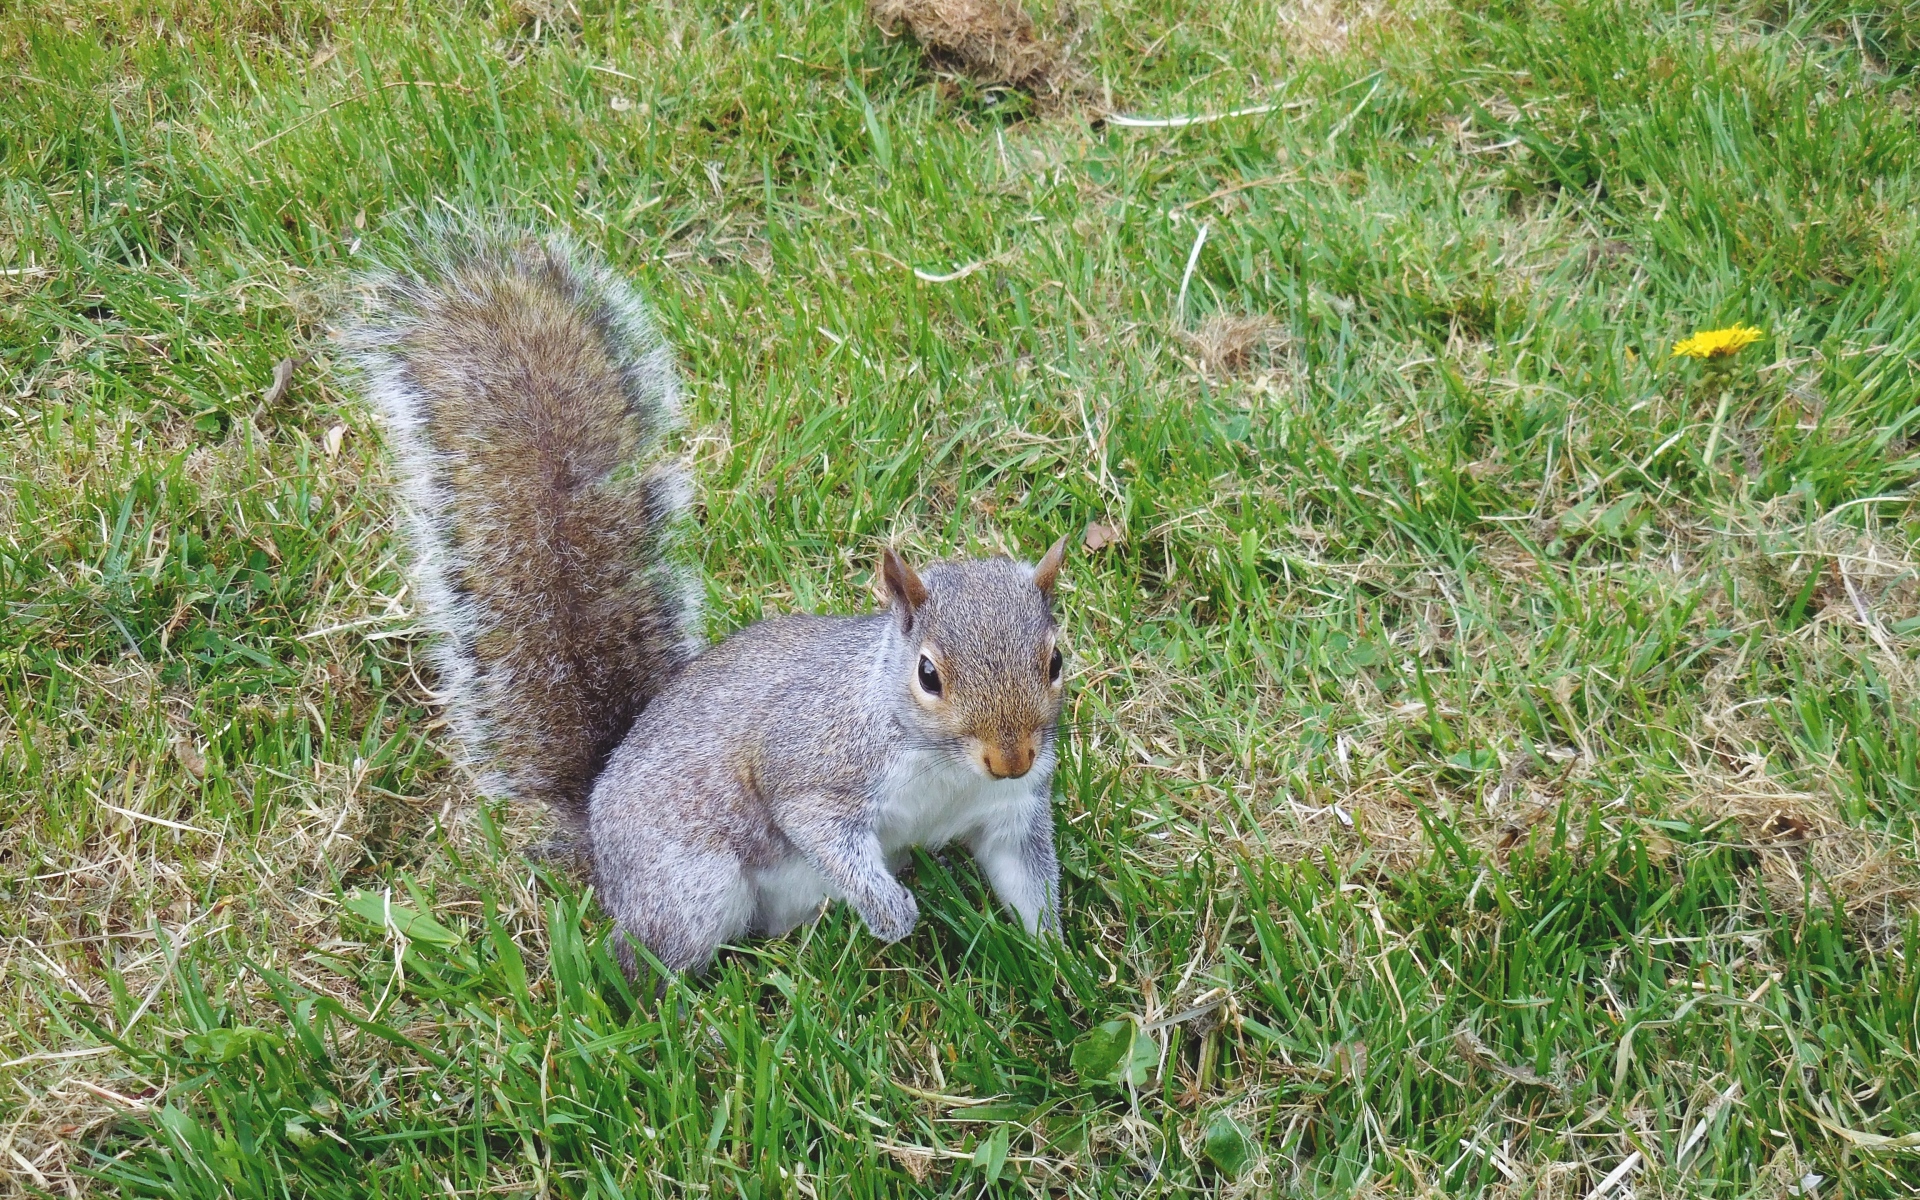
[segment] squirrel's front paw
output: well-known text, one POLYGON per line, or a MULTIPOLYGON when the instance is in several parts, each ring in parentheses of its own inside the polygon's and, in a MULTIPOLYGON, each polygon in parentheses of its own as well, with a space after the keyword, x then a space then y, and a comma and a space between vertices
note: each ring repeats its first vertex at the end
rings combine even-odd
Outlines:
POLYGON ((875 937, 889 944, 904 939, 917 924, 918 906, 914 895, 903 887, 892 896, 884 898, 874 909, 862 913, 862 917, 875 937))

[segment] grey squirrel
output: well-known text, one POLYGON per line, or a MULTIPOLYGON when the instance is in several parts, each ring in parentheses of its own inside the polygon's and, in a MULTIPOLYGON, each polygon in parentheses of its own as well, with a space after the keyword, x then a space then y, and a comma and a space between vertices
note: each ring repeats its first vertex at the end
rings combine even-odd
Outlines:
POLYGON ((672 972, 704 970, 719 946, 744 934, 779 935, 843 897, 883 941, 903 939, 917 923, 917 900, 895 877, 913 847, 963 842, 1028 932, 1058 932, 1059 890, 1049 797, 1064 667, 1051 603, 1067 542, 1063 537, 1032 567, 1003 557, 942 562, 917 572, 890 548, 880 556, 888 609, 868 616, 780 616, 704 647, 694 582, 673 566, 671 541, 690 501, 688 477, 672 462, 642 466, 680 417, 674 357, 634 293, 611 272, 558 238, 441 233, 424 241, 410 266, 368 282, 364 303, 339 336, 396 449, 416 606, 435 639, 433 654, 451 730, 488 791, 547 802, 584 834, 597 893, 619 928, 614 945, 630 974, 639 970, 632 938, 672 972))

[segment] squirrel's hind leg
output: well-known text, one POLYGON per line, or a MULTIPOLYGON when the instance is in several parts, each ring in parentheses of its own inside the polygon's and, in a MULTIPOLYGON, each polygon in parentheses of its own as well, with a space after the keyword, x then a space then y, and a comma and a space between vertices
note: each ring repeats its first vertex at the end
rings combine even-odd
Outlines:
POLYGON ((597 865, 604 903, 617 923, 616 952, 631 977, 638 979, 639 962, 632 943, 641 944, 672 973, 704 972, 719 946, 748 932, 754 908, 754 891, 740 858, 725 850, 701 849, 671 842, 652 844, 638 862, 628 860, 616 875, 603 860, 597 865))

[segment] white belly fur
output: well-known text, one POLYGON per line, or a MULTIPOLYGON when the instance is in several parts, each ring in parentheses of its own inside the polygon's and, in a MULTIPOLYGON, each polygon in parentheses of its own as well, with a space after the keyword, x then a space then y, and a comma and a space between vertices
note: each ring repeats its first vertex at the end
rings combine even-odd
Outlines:
POLYGON ((780 936, 815 915, 825 900, 840 898, 839 891, 802 856, 795 854, 783 861, 754 873, 751 878, 754 910, 750 923, 752 932, 765 936, 780 936))
MULTIPOLYGON (((1033 778, 994 780, 941 753, 901 755, 884 780, 876 830, 891 870, 903 868, 913 846, 935 848, 957 839, 966 840, 994 821, 1012 819, 1019 808, 1033 801, 1033 778)), ((751 926, 757 934, 779 936, 813 915, 826 900, 843 898, 838 890, 803 858, 797 855, 752 875, 754 910, 751 926)), ((1034 768, 1040 771, 1051 764, 1042 761, 1034 768)))
MULTIPOLYGON (((897 869, 905 863, 913 846, 935 848, 956 840, 968 840, 988 824, 1007 819, 1032 800, 1033 778, 995 780, 945 754, 933 752, 901 756, 885 781, 877 832, 890 865, 897 869)), ((1048 764, 1038 763, 1036 771, 1048 764)))

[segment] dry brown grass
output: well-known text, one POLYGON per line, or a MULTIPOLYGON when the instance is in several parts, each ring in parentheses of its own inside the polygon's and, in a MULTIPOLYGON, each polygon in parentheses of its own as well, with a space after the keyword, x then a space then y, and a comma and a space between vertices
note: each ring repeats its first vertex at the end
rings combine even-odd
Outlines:
POLYGON ((872 0, 868 9, 872 18, 888 35, 897 35, 903 27, 918 42, 934 65, 957 72, 985 85, 1003 85, 1023 90, 1041 99, 1059 99, 1077 86, 1077 79, 1058 43, 1041 35, 1018 0, 872 0))
POLYGON ((1221 379, 1242 374, 1258 364, 1271 351, 1283 343, 1282 326, 1267 314, 1213 314, 1193 331, 1180 333, 1180 340, 1196 354, 1202 373, 1210 378, 1221 379))
POLYGON ((1409 20, 1415 5, 1401 0, 1292 0, 1281 7, 1279 31, 1289 50, 1298 57, 1329 58, 1345 54, 1351 48, 1368 44, 1382 33, 1409 20))

